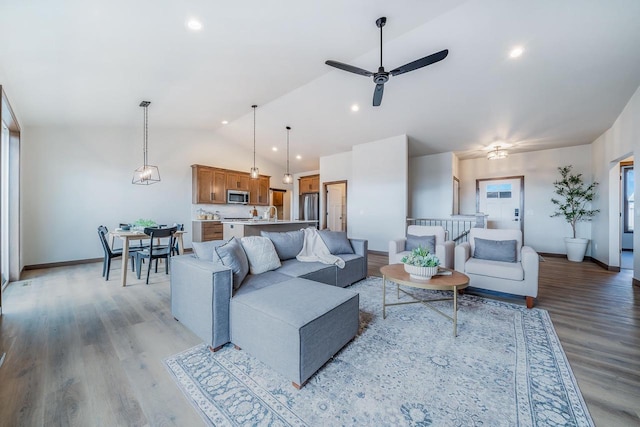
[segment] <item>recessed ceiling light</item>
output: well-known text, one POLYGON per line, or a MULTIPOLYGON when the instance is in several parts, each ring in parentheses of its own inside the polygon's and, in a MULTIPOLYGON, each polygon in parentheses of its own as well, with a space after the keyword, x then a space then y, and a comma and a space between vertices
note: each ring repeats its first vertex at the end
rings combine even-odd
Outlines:
POLYGON ((272 146, 272 151, 277 152, 278 150, 278 148, 274 146, 273 148, 272 146))
POLYGON ((523 47, 519 46, 517 46, 510 51, 509 56, 512 58, 516 58, 520 57, 523 53, 524 51, 523 47))
POLYGON ((296 155, 296 159, 300 160, 301 158, 302 160, 302 156, 300 155, 296 155))
POLYGON ((351 111, 355 112, 359 111, 359 105, 357 104, 353 104, 351 107, 351 111))
POLYGON ((201 22, 195 19, 191 19, 187 22, 187 26, 190 30, 197 31, 201 30, 203 26, 201 22))
POLYGON ((227 120, 223 120, 221 123, 224 125, 228 124, 229 122, 227 120))

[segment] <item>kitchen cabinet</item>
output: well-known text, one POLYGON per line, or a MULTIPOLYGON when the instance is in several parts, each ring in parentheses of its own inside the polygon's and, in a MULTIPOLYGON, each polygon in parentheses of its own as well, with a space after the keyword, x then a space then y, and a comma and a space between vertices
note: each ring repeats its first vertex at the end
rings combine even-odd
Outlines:
POLYGON ((320 191, 320 175, 313 175, 311 176, 301 177, 299 180, 299 193, 316 193, 320 191))
POLYGON ((192 242, 200 242, 216 240, 223 240, 223 224, 219 221, 192 221, 192 242))
POLYGON ((226 185, 227 189, 236 190, 246 191, 250 191, 250 174, 246 173, 227 171, 226 176, 226 185))
POLYGON ((249 184, 250 198, 250 205, 259 206, 266 206, 270 205, 269 197, 270 177, 261 175, 256 179, 251 179, 249 184))
POLYGON ((201 165, 192 165, 192 203, 199 204, 222 204, 226 203, 226 183, 227 179, 225 170, 201 165))

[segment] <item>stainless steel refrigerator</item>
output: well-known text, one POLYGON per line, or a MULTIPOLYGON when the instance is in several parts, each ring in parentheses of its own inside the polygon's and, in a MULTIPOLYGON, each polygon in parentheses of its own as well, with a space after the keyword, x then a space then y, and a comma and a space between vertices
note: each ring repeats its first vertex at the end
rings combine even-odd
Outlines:
POLYGON ((319 193, 305 193, 300 196, 300 220, 310 221, 319 219, 319 193))

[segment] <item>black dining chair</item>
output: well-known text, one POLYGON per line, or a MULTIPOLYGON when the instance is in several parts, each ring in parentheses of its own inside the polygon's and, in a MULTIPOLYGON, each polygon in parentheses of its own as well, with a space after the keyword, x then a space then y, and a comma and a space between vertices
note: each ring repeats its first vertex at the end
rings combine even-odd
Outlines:
MULTIPOLYGON (((178 255, 179 253, 178 243, 178 239, 174 237, 174 245, 172 246, 171 255, 172 256, 178 255)), ((176 223, 172 225, 177 228, 177 231, 184 231, 184 224, 176 223)))
POLYGON ((148 258, 149 260, 147 272, 146 284, 149 284, 149 279, 152 261, 156 259, 155 268, 155 272, 157 272, 159 259, 165 259, 166 269, 166 274, 168 274, 169 264, 169 259, 172 254, 172 249, 175 244, 175 233, 178 227, 163 228, 145 228, 144 233, 150 236, 150 241, 149 248, 135 252, 137 278, 140 279, 141 275, 141 266, 143 259, 148 258), (169 239, 167 243, 163 244, 156 241, 165 238, 169 239))
MULTIPOLYGON (((109 245, 107 240, 108 228, 102 225, 98 227, 98 233, 103 249, 104 253, 103 268, 102 275, 108 282, 111 264, 111 260, 122 256, 122 249, 112 249, 109 245)), ((135 254, 136 250, 130 248, 129 253, 131 257, 131 261, 132 271, 134 271, 134 264, 135 254)))

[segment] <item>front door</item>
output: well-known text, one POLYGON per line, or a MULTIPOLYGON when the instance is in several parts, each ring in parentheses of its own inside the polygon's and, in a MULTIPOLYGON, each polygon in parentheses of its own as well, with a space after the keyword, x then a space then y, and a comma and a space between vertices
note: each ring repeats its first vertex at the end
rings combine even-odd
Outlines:
POLYGON ((342 182, 338 183, 334 183, 326 184, 326 200, 327 206, 326 210, 327 228, 332 231, 346 231, 346 183, 342 182))
POLYGON ((523 232, 524 188, 524 176, 516 177, 485 179, 479 179, 476 186, 477 196, 477 211, 486 215, 487 224, 487 228, 506 229, 519 229, 523 232))

